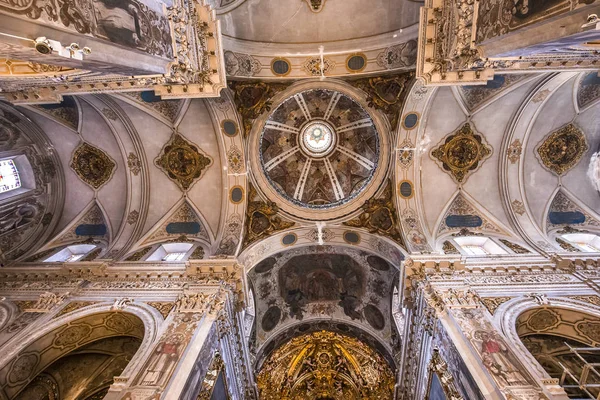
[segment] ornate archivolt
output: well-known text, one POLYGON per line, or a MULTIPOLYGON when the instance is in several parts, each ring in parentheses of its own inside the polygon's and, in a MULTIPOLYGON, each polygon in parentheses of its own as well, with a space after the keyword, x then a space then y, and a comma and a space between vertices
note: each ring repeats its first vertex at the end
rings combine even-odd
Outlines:
POLYGON ((205 103, 210 113, 214 129, 217 134, 220 158, 223 162, 222 168, 223 186, 227 191, 222 200, 222 211, 219 231, 215 240, 213 252, 223 256, 234 256, 238 254, 242 242, 243 228, 248 195, 248 177, 247 162, 242 120, 233 101, 233 93, 229 90, 222 90, 220 98, 206 100, 205 103))
MULTIPOLYGON (((517 296, 499 306, 493 317, 494 322, 499 326, 506 337, 511 348, 517 349, 518 353, 528 370, 532 372, 535 378, 545 385, 558 387, 558 383, 552 379, 530 352, 526 348, 521 339, 522 332, 524 328, 532 329, 532 323, 535 331, 552 331, 561 336, 589 343, 594 343, 591 339, 581 335, 580 331, 575 332, 572 327, 561 333, 559 327, 563 323, 560 314, 563 310, 572 315, 578 315, 582 317, 581 321, 572 326, 592 323, 597 325, 600 312, 600 306, 590 303, 586 298, 595 297, 584 289, 577 291, 583 294, 560 297, 539 294, 537 298, 532 296, 517 296)), ((584 331, 587 332, 588 325, 584 325, 584 331)), ((573 318, 567 318, 568 322, 573 318)))
POLYGON ((292 339, 271 354, 262 366, 257 378, 257 382, 261 398, 268 399, 317 399, 321 398, 344 399, 391 399, 395 382, 393 373, 386 361, 374 350, 357 339, 331 332, 321 331, 292 339))
POLYGON ((566 72, 556 75, 546 77, 537 84, 529 96, 519 109, 514 120, 510 123, 510 129, 504 137, 500 151, 500 173, 501 191, 505 209, 507 210, 518 234, 536 249, 546 252, 562 251, 559 245, 548 238, 546 232, 546 221, 553 196, 547 202, 543 215, 540 215, 541 210, 532 210, 526 195, 525 186, 524 166, 527 152, 540 143, 530 143, 529 139, 532 134, 532 130, 537 118, 544 106, 550 102, 551 94, 574 79, 575 73, 566 72), (541 224, 537 222, 541 219, 541 224))

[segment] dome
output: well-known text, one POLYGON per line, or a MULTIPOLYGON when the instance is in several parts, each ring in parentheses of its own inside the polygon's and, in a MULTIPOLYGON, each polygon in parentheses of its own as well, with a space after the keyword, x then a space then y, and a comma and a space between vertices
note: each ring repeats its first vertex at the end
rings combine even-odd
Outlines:
POLYGON ((373 120, 367 111, 356 101, 349 96, 336 90, 320 89, 311 89, 300 92, 288 97, 272 111, 262 129, 260 136, 259 148, 261 169, 273 189, 286 200, 298 206, 310 209, 329 209, 346 203, 353 199, 365 189, 371 181, 377 168, 380 155, 380 143, 378 131, 373 120))

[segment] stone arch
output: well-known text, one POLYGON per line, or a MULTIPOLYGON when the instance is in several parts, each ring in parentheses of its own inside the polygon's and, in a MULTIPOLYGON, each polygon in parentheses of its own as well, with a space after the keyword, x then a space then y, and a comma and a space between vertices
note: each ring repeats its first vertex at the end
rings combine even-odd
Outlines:
MULTIPOLYGON (((543 312, 548 314, 548 320, 545 326, 539 325, 534 324, 538 331, 551 332, 556 336, 582 343, 580 336, 565 333, 557 335, 557 329, 563 324, 559 313, 567 313, 581 315, 581 319, 600 324, 600 306, 589 303, 587 299, 595 296, 581 295, 577 298, 543 297, 538 301, 531 296, 514 298, 500 305, 494 314, 494 322, 499 326, 506 337, 508 345, 518 354, 524 365, 538 382, 543 386, 552 386, 560 393, 564 392, 554 383, 550 384, 552 378, 526 347, 522 340, 521 336, 527 335, 523 329, 519 330, 519 325, 524 323, 537 313, 543 312)), ((586 345, 597 346, 598 342, 592 341, 588 338, 586 345)), ((538 315, 539 320, 544 315, 538 315)), ((537 331, 533 328, 532 333, 537 331)))
POLYGON ((134 376, 149 352, 156 337, 162 318, 157 310, 143 303, 130 303, 117 310, 109 303, 101 303, 85 307, 50 320, 40 327, 20 337, 18 342, 13 340, 5 346, 6 351, 0 359, 0 385, 6 398, 13 398, 50 365, 63 357, 102 339, 121 337, 132 337, 140 340, 141 344, 121 374, 123 376, 134 376))

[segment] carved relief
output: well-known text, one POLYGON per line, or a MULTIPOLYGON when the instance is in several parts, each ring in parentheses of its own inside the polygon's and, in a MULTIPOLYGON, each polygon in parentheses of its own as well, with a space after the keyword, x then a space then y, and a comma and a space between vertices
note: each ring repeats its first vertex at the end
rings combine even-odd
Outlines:
POLYGON ((579 333, 597 344, 600 343, 600 322, 594 321, 589 321, 585 320, 577 323, 574 328, 579 333))
POLYGON ((380 199, 370 199, 365 202, 362 207, 362 213, 357 218, 344 222, 343 225, 354 227, 367 229, 371 233, 388 237, 395 241, 402 246, 404 246, 404 240, 398 228, 398 221, 395 207, 393 201, 393 186, 389 181, 380 199))
POLYGON ((265 111, 270 111, 272 103, 270 99, 278 92, 286 88, 289 84, 268 84, 264 82, 237 82, 233 81, 229 85, 234 92, 234 99, 238 111, 243 118, 244 130, 246 137, 251 130, 253 121, 265 111))
POLYGON ((379 53, 377 57, 377 64, 381 67, 387 69, 391 69, 411 67, 415 64, 417 55, 417 40, 410 40, 407 42, 386 48, 383 52, 379 53))
POLYGON ((312 12, 316 13, 320 12, 323 8, 325 4, 326 0, 304 0, 307 4, 312 12))
POLYGON ((174 133, 168 143, 164 146, 159 155, 155 160, 155 164, 172 180, 184 191, 187 191, 192 185, 196 181, 205 173, 206 169, 213 164, 213 160, 197 147, 177 133, 174 133))
POLYGON ((443 139, 431 152, 431 156, 441 164, 442 168, 452 176, 456 182, 460 184, 464 183, 469 174, 478 169, 481 163, 491 156, 492 152, 492 148, 486 143, 481 135, 475 133, 470 123, 466 123, 460 129, 443 139))
POLYGON ((481 301, 488 311, 493 315, 498 307, 502 304, 510 300, 512 298, 510 297, 496 297, 492 298, 482 298, 481 301))
POLYGON ((411 72, 389 77, 380 77, 361 79, 351 82, 349 82, 366 92, 367 96, 366 100, 369 106, 381 111, 385 113, 393 129, 397 127, 399 115, 403 105, 403 101, 407 93, 407 89, 411 80, 415 75, 411 72))
POLYGON ((243 172, 244 168, 244 157, 242 152, 234 143, 227 152, 227 158, 229 173, 239 174, 243 172))
POLYGON ((512 165, 518 162, 522 153, 522 144, 519 139, 515 139, 511 144, 507 150, 507 156, 512 165))
MULTIPOLYGON (((314 76, 319 76, 324 75, 335 68, 335 62, 328 58, 313 57, 308 59, 303 63, 302 67, 305 72, 309 75, 314 76)), ((309 1, 314 1, 312 0, 306 0, 309 1)))
POLYGON ((174 308, 175 304, 171 302, 148 302, 147 304, 155 308, 160 312, 164 319, 166 319, 169 314, 173 308, 174 308))
POLYGON ((110 179, 116 167, 116 163, 102 150, 85 142, 77 147, 72 156, 70 166, 79 177, 83 181, 95 189, 99 189, 103 185, 110 179))
POLYGON ((444 254, 461 254, 452 243, 448 241, 444 241, 442 251, 443 249, 444 254))
POLYGON ((127 163, 128 167, 132 173, 136 176, 140 174, 141 168, 141 162, 138 156, 132 152, 130 152, 127 158, 127 163))
POLYGON ((531 253, 530 251, 523 247, 517 244, 504 239, 499 239, 499 241, 512 250, 514 253, 519 254, 527 254, 531 253))
POLYGON ((268 202, 261 201, 254 187, 250 185, 248 196, 248 207, 246 213, 246 232, 243 247, 247 247, 250 244, 258 240, 269 236, 276 232, 290 228, 296 224, 293 222, 284 221, 278 214, 279 208, 274 202, 266 201, 268 202))
POLYGON ((537 149, 537 153, 543 165, 549 170, 560 176, 563 175, 578 163, 589 148, 584 135, 582 131, 573 124, 570 123, 547 136, 537 149))
POLYGON ((224 58, 227 75, 235 76, 252 77, 261 71, 262 67, 261 63, 257 59, 250 55, 231 52, 233 51, 224 51, 224 58))
POLYGON ((552 328, 557 326, 561 321, 558 315, 550 309, 542 309, 535 312, 526 322, 529 328, 535 331, 545 331, 552 328))

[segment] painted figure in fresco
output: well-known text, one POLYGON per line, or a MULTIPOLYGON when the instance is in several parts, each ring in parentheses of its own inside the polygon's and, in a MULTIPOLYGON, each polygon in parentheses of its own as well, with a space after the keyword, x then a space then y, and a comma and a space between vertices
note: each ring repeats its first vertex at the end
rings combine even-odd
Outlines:
POLYGON ((94 7, 98 29, 112 42, 131 47, 138 47, 142 37, 140 23, 139 12, 138 8, 134 2, 127 0, 95 0, 94 7))
POLYGON ((475 331, 474 338, 481 341, 481 353, 483 363, 496 378, 507 386, 512 386, 527 385, 528 383, 524 376, 515 368, 509 358, 509 353, 508 349, 504 343, 495 332, 475 331))
POLYGON ((179 333, 175 333, 168 336, 156 346, 155 352, 149 365, 145 376, 142 382, 143 385, 152 386, 164 386, 172 371, 177 363, 182 346, 185 340, 184 334, 179 333))

